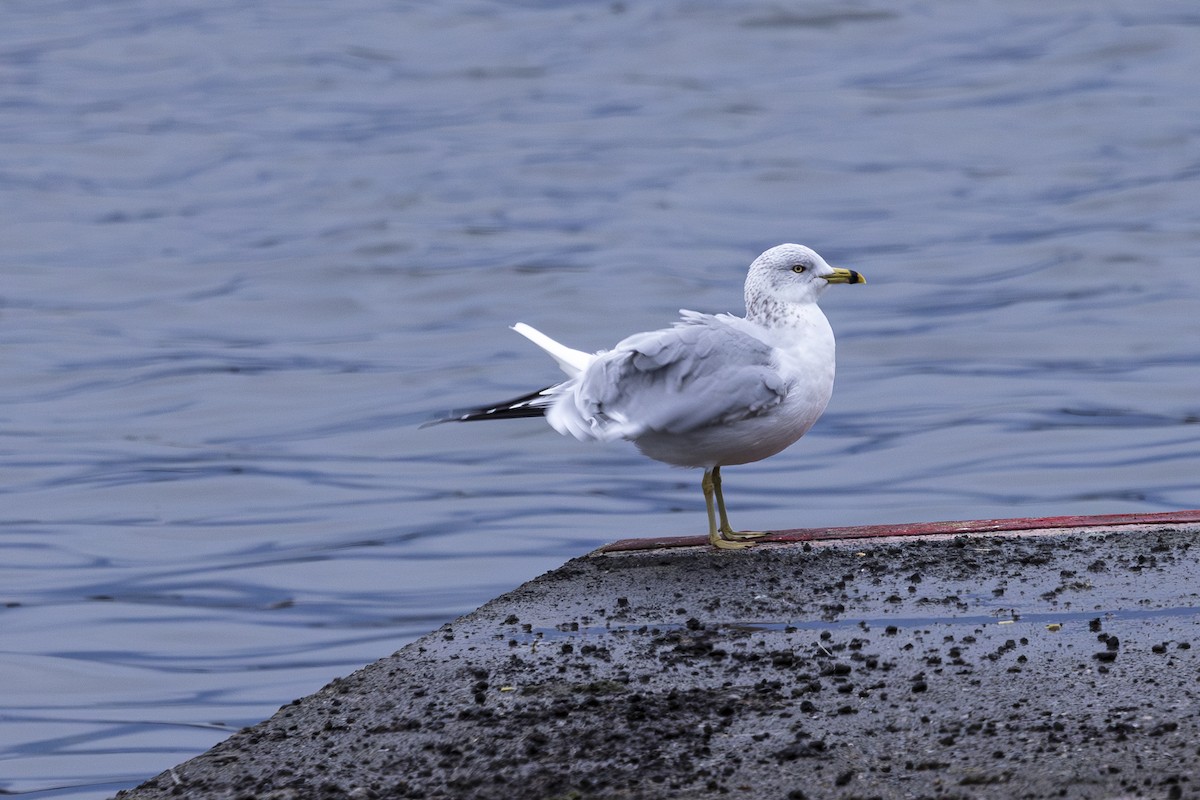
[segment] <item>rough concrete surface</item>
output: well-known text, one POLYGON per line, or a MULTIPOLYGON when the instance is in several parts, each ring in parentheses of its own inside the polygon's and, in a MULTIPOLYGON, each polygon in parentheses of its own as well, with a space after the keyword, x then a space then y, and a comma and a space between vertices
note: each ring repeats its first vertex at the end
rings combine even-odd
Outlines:
POLYGON ((696 548, 586 556, 532 581, 395 653, 280 710, 275 716, 118 797, 128 800, 160 798, 531 798, 542 800, 601 798, 1200 798, 1200 631, 1197 526, 780 545, 765 545, 735 553, 696 548))

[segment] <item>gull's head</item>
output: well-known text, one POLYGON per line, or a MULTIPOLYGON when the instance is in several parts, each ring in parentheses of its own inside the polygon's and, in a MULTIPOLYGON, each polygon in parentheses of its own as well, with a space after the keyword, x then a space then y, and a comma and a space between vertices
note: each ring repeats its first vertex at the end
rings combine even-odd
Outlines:
POLYGON ((755 303, 767 298, 781 302, 798 304, 815 302, 822 292, 832 283, 865 283, 865 278, 856 271, 832 267, 813 249, 797 244, 782 244, 765 251, 751 264, 746 281, 746 297, 748 310, 752 310, 755 303))

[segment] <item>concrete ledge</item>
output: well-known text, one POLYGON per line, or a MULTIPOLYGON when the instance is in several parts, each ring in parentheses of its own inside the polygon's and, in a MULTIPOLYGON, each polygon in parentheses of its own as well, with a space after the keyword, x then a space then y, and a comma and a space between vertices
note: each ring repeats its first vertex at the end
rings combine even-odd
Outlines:
MULTIPOLYGON (((876 538, 925 537, 985 533, 1006 533, 1044 531, 1072 531, 1091 529, 1200 523, 1200 509, 1169 512, 1113 515, 994 519, 800 529, 773 531, 757 541, 761 543, 783 543, 876 538)), ((599 549, 603 553, 709 545, 706 536, 687 537, 646 537, 620 540, 599 549)))
POLYGON ((784 543, 732 553, 678 546, 661 549, 610 547, 566 564, 280 712, 118 798, 161 798, 819 798, 832 797, 1091 798, 1200 796, 1200 577, 1197 511, 1147 520, 1085 518, 1067 526, 994 528, 985 533, 924 532, 899 541, 877 527, 873 536, 784 543))

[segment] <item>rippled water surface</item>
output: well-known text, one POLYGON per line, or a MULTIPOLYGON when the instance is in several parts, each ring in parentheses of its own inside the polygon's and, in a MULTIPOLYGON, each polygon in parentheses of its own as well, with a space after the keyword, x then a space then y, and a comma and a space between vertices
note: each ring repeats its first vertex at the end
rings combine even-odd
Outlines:
POLYGON ((605 348, 627 333, 669 323, 679 307, 740 312, 743 269, 761 249, 798 240, 869 276, 867 286, 832 288, 824 304, 839 338, 839 381, 830 410, 808 438, 775 459, 726 471, 726 487, 736 525, 767 528, 1011 516, 1159 511, 1200 506, 1200 102, 1200 15, 1191 2, 778 3, 380 2, 301 3, 16 1, 5 4, 0 32, 0 264, 0 790, 30 797, 100 798, 139 782, 509 588, 607 541, 642 534, 697 534, 704 526, 698 475, 640 459, 631 449, 565 441, 538 422, 417 428, 435 410, 507 397, 555 380, 555 365, 505 327, 522 319, 581 349, 605 348))

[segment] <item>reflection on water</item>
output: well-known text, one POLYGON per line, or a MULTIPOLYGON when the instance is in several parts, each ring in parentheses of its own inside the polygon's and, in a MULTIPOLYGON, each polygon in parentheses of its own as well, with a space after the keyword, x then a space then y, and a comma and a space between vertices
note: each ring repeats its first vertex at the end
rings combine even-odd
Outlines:
POLYGON ((631 449, 566 441, 536 422, 416 429, 433 411, 512 395, 555 379, 556 367, 505 327, 521 319, 576 347, 597 349, 673 318, 678 307, 738 312, 745 265, 766 246, 798 240, 872 277, 865 290, 826 296, 825 308, 839 336, 839 381, 829 413, 805 440, 774 460, 727 470, 727 494, 742 525, 771 528, 1026 515, 1162 511, 1200 504, 1197 375, 1197 136, 1193 85, 1200 59, 1200 21, 1183 1, 1112 12, 1089 3, 738 8, 718 3, 385 4, 370 0, 287 9, 256 1, 187 6, 61 2, 10 3, 0 35, 1 172, 6 224, 0 307, 0 621, 0 789, 33 797, 96 798, 136 783, 513 586, 609 540, 644 534, 693 534, 703 526, 697 475, 640 459, 631 449))

